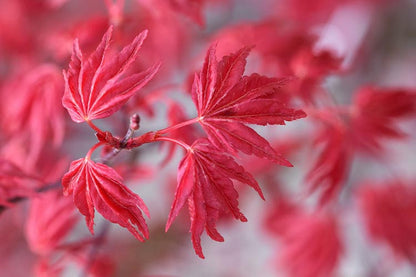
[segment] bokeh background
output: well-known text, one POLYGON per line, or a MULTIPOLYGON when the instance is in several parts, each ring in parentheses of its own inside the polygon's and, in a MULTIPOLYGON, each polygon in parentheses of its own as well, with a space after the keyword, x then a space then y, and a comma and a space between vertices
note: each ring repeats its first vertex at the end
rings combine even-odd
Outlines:
POLYGON ((349 277, 416 277, 416 193, 416 0, 260 0, 0 0, 0 189, 1 197, 0 234, 3 239, 0 249, 0 276, 201 276, 238 277, 263 276, 316 277, 326 276, 349 277), (129 43, 141 30, 148 29, 149 33, 133 70, 141 70, 160 60, 163 66, 154 79, 118 113, 107 119, 96 121, 99 127, 120 136, 126 131, 130 114, 137 113, 141 116, 140 133, 163 128, 172 123, 172 113, 183 113, 186 118, 195 118, 196 111, 190 96, 193 74, 201 69, 206 51, 213 42, 218 42, 217 59, 246 45, 255 45, 248 59, 246 74, 256 72, 272 77, 291 77, 292 82, 283 89, 293 104, 305 110, 309 117, 281 126, 256 127, 295 167, 286 168, 242 154, 238 159, 256 178, 265 193, 265 202, 253 191, 239 185, 240 208, 249 220, 244 224, 225 215, 217 225, 226 242, 218 243, 203 234, 202 241, 205 260, 195 255, 189 235, 189 219, 185 208, 166 234, 165 226, 176 185, 177 167, 184 153, 161 143, 121 153, 112 162, 129 187, 142 197, 150 211, 150 239, 143 243, 136 240, 128 231, 106 221, 96 212, 95 237, 90 235, 81 216, 68 198, 61 200, 60 180, 72 160, 82 157, 97 140, 88 125, 72 123, 61 103, 64 87, 62 71, 68 68, 73 42, 77 37, 86 56, 95 49, 110 24, 114 26, 113 44, 116 50, 129 43), (356 127, 354 121, 367 111, 378 122, 356 127), (323 205, 321 183, 335 190, 323 205), (61 236, 54 239, 55 226, 64 226, 61 236), (17 166, 23 177, 10 168, 9 162, 17 166), (42 184, 36 183, 29 176, 42 177, 42 184), (376 95, 395 95, 381 100, 376 95), (46 182, 53 188, 42 191, 46 182))

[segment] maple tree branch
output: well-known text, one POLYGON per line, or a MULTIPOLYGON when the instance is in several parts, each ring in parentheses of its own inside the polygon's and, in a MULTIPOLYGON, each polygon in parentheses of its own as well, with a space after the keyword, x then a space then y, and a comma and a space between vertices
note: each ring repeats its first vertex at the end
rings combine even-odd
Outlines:
POLYGON ((125 135, 119 144, 119 147, 113 147, 112 151, 102 158, 102 162, 105 163, 107 162, 114 157, 123 149, 127 147, 127 143, 133 136, 135 131, 139 129, 140 127, 140 118, 138 114, 133 114, 130 118, 130 122, 129 127, 125 135))
MULTIPOLYGON (((40 187, 36 189, 35 190, 36 193, 41 193, 49 191, 55 189, 59 188, 61 186, 61 182, 59 181, 49 184, 45 184, 47 185, 40 187)), ((29 199, 31 197, 25 196, 17 196, 7 200, 8 203, 14 204, 22 202, 29 199)), ((10 207, 5 205, 0 205, 0 214, 2 213, 10 207)))
POLYGON ((105 238, 109 231, 111 226, 109 222, 107 220, 103 225, 101 230, 92 243, 90 250, 88 254, 86 264, 83 270, 83 275, 81 275, 86 277, 89 276, 89 271, 93 266, 97 255, 101 247, 105 241, 105 238))
POLYGON ((151 131, 144 134, 136 138, 132 138, 135 131, 139 129, 140 125, 140 117, 135 113, 130 119, 130 123, 129 128, 123 139, 119 139, 114 137, 110 132, 105 132, 97 133, 97 137, 101 141, 91 148, 86 158, 90 157, 92 152, 98 147, 103 144, 106 143, 112 146, 113 150, 101 159, 102 164, 107 162, 114 157, 123 149, 130 149, 139 147, 143 144, 158 141, 168 141, 173 142, 181 146, 187 150, 189 150, 190 146, 181 141, 166 137, 160 136, 178 129, 198 122, 201 118, 194 118, 169 127, 160 130, 155 132, 151 131))

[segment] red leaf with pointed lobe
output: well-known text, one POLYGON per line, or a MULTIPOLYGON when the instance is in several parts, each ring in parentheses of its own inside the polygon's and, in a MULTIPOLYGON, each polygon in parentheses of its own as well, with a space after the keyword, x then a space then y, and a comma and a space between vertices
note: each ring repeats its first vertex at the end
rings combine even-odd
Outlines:
POLYGON ((327 212, 315 211, 311 213, 307 212, 298 205, 295 204, 287 195, 279 194, 272 208, 267 210, 267 215, 265 219, 265 226, 271 235, 275 236, 281 239, 281 244, 279 244, 279 251, 277 257, 277 263, 279 268, 284 270, 291 276, 307 277, 324 276, 333 276, 334 271, 341 257, 343 251, 342 238, 339 231, 338 221, 334 214, 327 212))
POLYGON ((281 21, 274 19, 267 19, 255 24, 251 23, 244 23, 220 30, 215 39, 219 41, 218 53, 226 53, 234 51, 243 45, 256 45, 254 51, 257 56, 256 71, 277 76, 293 76, 297 78, 284 87, 282 92, 292 96, 297 96, 309 104, 314 103, 317 97, 322 90, 320 86, 322 82, 326 77, 339 71, 342 60, 329 51, 316 51, 315 44, 317 37, 311 34, 305 32, 303 28, 293 26, 288 28, 281 28, 281 21))
POLYGON ((416 222, 414 219, 416 215, 416 190, 413 184, 405 184, 401 181, 397 180, 378 184, 366 182, 362 187, 358 194, 359 203, 369 234, 377 241, 389 245, 396 255, 414 262, 416 261, 416 222))
POLYGON ((42 147, 49 146, 59 147, 63 140, 65 131, 64 110, 60 104, 62 99, 64 83, 62 76, 59 70, 55 65, 49 64, 43 64, 32 69, 22 75, 20 74, 14 77, 4 88, 4 92, 1 97, 3 102, 0 104, 1 116, 0 123, 4 132, 14 136, 18 136, 26 139, 31 146, 28 150, 28 159, 37 159, 41 154, 42 147), (13 124, 10 124, 10 118, 13 118, 13 124))
POLYGON ((205 21, 203 17, 202 12, 203 5, 206 0, 170 0, 168 1, 174 10, 187 16, 193 20, 196 23, 201 26, 205 26, 205 21))
POLYGON ((63 197, 62 191, 50 191, 39 196, 31 201, 30 209, 26 227, 26 235, 30 249, 35 253, 42 255, 47 255, 51 253, 72 229, 77 221, 74 205, 70 198, 63 197))
POLYGON ((340 72, 342 63, 342 59, 337 57, 332 52, 323 50, 317 52, 314 48, 312 41, 307 45, 305 45, 292 54, 290 65, 290 69, 297 78, 293 85, 288 87, 288 93, 295 93, 305 102, 309 104, 311 103, 315 103, 317 99, 322 96, 322 88, 321 86, 324 80, 329 76, 340 72))
POLYGON ((252 129, 243 124, 256 124, 260 125, 275 124, 283 124, 287 121, 295 120, 306 116, 303 111, 287 107, 283 96, 279 100, 278 89, 287 81, 283 79, 269 78, 255 74, 248 76, 243 76, 247 57, 251 48, 247 47, 241 49, 235 53, 224 57, 218 62, 216 58, 216 45, 212 45, 208 51, 203 68, 200 73, 195 75, 192 91, 192 97, 197 109, 200 123, 208 135, 210 141, 217 147, 232 153, 239 151, 269 159, 286 166, 292 165, 276 153, 269 143, 252 129), (272 94, 278 95, 271 99, 266 98, 272 94))
POLYGON ((112 31, 112 27, 110 27, 95 51, 94 51, 86 61, 83 57, 77 40, 76 39, 68 71, 64 71, 65 85, 65 92, 62 102, 64 106, 68 111, 73 121, 80 122, 107 117, 111 115, 115 112, 132 97, 134 93, 150 81, 158 70, 160 64, 156 64, 145 71, 121 78, 128 68, 136 59, 140 48, 147 35, 147 31, 144 31, 134 38, 132 43, 123 48, 120 53, 109 60, 106 54, 109 47, 112 31))
POLYGON ((148 229, 142 214, 142 210, 149 217, 148 209, 140 197, 132 192, 132 191, 122 184, 122 178, 115 170, 103 164, 94 162, 85 158, 83 158, 72 162, 69 170, 64 176, 62 180, 65 195, 73 195, 73 199, 75 204, 79 210, 85 217, 89 229, 93 234, 94 216, 94 209, 98 211, 104 218, 123 227, 128 229, 138 240, 142 241, 147 238, 149 234, 148 229))
POLYGON ((381 89, 374 87, 363 87, 358 91, 354 100, 354 107, 351 124, 352 128, 352 132, 355 144, 362 149, 376 154, 381 152, 383 148, 383 140, 390 139, 397 139, 402 138, 406 135, 401 131, 397 125, 398 120, 407 118, 416 114, 416 91, 407 89, 381 89))
POLYGON ((37 260, 36 264, 34 266, 33 273, 34 271, 34 276, 39 277, 61 277, 65 268, 64 263, 61 259, 57 261, 51 261, 50 257, 41 257, 41 258, 37 260))
POLYGON ((142 4, 148 7, 151 7, 152 11, 157 11, 165 17, 171 13, 175 15, 179 15, 182 20, 183 15, 184 16, 188 17, 197 24, 201 27, 205 25, 205 21, 203 17, 203 6, 207 0, 137 0, 142 4))
POLYGON ((208 135, 211 141, 217 148, 222 149, 226 148, 229 152, 234 153, 239 150, 249 155, 253 154, 261 158, 265 158, 286 166, 293 166, 272 148, 267 140, 262 137, 251 128, 243 124, 235 122, 228 122, 227 120, 215 119, 207 119, 204 123, 204 128, 208 135))
POLYGON ((333 214, 316 212, 311 214, 301 213, 295 216, 286 223, 285 229, 282 233, 283 247, 280 252, 279 257, 279 263, 289 274, 289 276, 306 277, 314 277, 319 276, 326 277, 333 276, 335 270, 341 257, 343 250, 342 239, 339 230, 337 219, 333 214))
POLYGON ((317 145, 322 145, 321 151, 317 158, 314 162, 306 177, 307 181, 310 185, 310 191, 318 191, 320 194, 320 204, 325 204, 335 197, 342 187, 343 182, 344 182, 351 163, 352 151, 345 128, 342 124, 331 126, 327 126, 319 132, 316 142, 317 145))
POLYGON ((42 256, 35 265, 34 271, 36 277, 61 277, 63 272, 68 270, 68 265, 74 266, 75 262, 79 269, 83 270, 87 276, 96 276, 105 277, 114 276, 115 272, 115 268, 114 255, 112 256, 102 253, 92 253, 92 247, 97 247, 96 242, 98 240, 80 240, 82 241, 69 242, 59 248, 59 255, 56 251, 52 255, 46 256, 42 256))
POLYGON ((202 258, 204 258, 202 251, 200 237, 204 229, 213 240, 220 241, 224 241, 223 237, 219 234, 216 228, 216 223, 221 212, 230 212, 235 218, 244 222, 248 221, 238 208, 238 192, 236 191, 232 179, 248 185, 255 189, 264 200, 264 198, 260 188, 254 178, 239 165, 235 162, 233 158, 220 152, 205 139, 201 139, 194 143, 180 163, 178 171, 178 184, 166 227, 168 229, 184 204, 188 201, 189 212, 191 220, 191 226, 192 240, 196 254, 202 258))
POLYGON ((0 206, 8 206, 12 205, 14 200, 24 197, 32 196, 36 194, 35 189, 41 182, 37 177, 26 173, 20 168, 18 166, 7 160, 0 159, 0 206))
POLYGON ((282 196, 280 190, 279 193, 273 201, 273 206, 268 209, 267 210, 266 216, 264 220, 264 226, 269 233, 273 235, 278 235, 280 236, 284 234, 286 229, 290 226, 292 220, 302 212, 298 206, 296 205, 285 195, 282 196))

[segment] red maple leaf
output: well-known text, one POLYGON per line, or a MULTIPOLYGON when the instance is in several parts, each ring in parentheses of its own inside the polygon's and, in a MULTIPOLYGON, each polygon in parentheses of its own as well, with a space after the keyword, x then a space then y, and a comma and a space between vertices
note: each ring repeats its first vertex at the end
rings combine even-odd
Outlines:
POLYGON ((122 184, 122 178, 115 170, 103 164, 94 162, 87 158, 83 158, 72 162, 69 170, 63 177, 62 182, 65 195, 73 195, 73 199, 75 204, 81 213, 85 216, 87 225, 93 234, 94 214, 94 208, 106 219, 123 227, 128 229, 138 240, 142 241, 149 236, 148 229, 142 214, 142 209, 149 218, 148 209, 140 197, 132 192, 132 191, 122 184))
POLYGON ((196 23, 201 26, 205 26, 205 22, 202 15, 202 9, 204 2, 207 2, 204 0, 171 0, 169 1, 168 1, 172 7, 172 9, 187 16, 193 20, 196 23))
POLYGON ((275 76, 295 76, 296 78, 289 84, 283 88, 283 92, 289 94, 293 97, 297 97, 308 104, 313 104, 323 90, 319 86, 328 75, 338 72, 341 60, 329 51, 315 51, 314 46, 317 40, 316 36, 304 32, 304 30, 294 26, 287 28, 281 28, 281 21, 274 19, 267 19, 256 23, 244 23, 221 29, 215 39, 219 41, 218 53, 226 53, 234 51, 244 45, 256 45, 255 49, 257 70, 259 72, 271 73, 275 76))
POLYGON ((262 136, 244 124, 255 124, 259 125, 276 124, 284 125, 286 121, 294 120, 307 116, 303 111, 288 107, 285 100, 278 97, 278 89, 287 81, 283 79, 270 78, 254 74, 247 76, 243 76, 247 57, 251 48, 246 47, 228 56, 223 57, 219 63, 216 59, 216 44, 209 48, 201 73, 195 75, 192 91, 192 97, 198 112, 199 122, 208 135, 209 140, 218 148, 234 153, 238 151, 269 159, 286 166, 292 165, 278 154, 262 136))
POLYGON ((192 234, 192 240, 196 254, 204 259, 201 246, 200 237, 204 229, 213 240, 220 241, 224 240, 217 230, 216 225, 220 212, 230 212, 235 218, 244 222, 248 221, 238 208, 238 193, 235 189, 232 179, 247 184, 255 189, 264 200, 264 198, 260 188, 255 180, 243 167, 236 163, 232 157, 220 152, 208 141, 204 139, 199 139, 188 150, 187 154, 182 160, 179 166, 178 173, 178 184, 166 227, 166 231, 187 200, 191 221, 191 225, 190 230, 192 234))
POLYGON ((341 258, 343 251, 343 247, 341 234, 339 230, 339 224, 337 219, 334 214, 325 212, 317 212, 311 213, 301 212, 298 214, 294 214, 292 218, 288 221, 282 233, 282 247, 279 252, 278 262, 289 274, 288 276, 308 277, 323 276, 332 276, 341 258))
POLYGON ((74 205, 70 199, 63 196, 61 191, 50 191, 39 196, 31 201, 29 213, 26 226, 26 235, 29 246, 32 251, 40 255, 49 255, 60 244, 67 234, 71 231, 78 219, 76 214, 74 205), (53 206, 53 210, 49 208, 53 206))
POLYGON ((13 203, 23 197, 27 197, 32 196, 36 194, 35 190, 38 185, 44 183, 38 177, 25 173, 22 169, 8 160, 0 159, 0 213, 3 208, 13 205, 13 203))
POLYGON ((404 184, 402 180, 393 180, 379 184, 368 182, 361 184, 361 188, 358 194, 359 202, 363 218, 369 233, 374 240, 387 245, 392 249, 397 256, 407 259, 412 262, 416 262, 416 222, 414 219, 416 215, 416 190, 413 183, 404 184))
POLYGON ((13 93, 2 93, 2 99, 1 108, 3 115, 0 119, 3 133, 13 136, 27 139, 26 143, 30 143, 29 153, 27 154, 28 160, 33 159, 37 159, 41 154, 42 148, 47 145, 49 147, 53 146, 57 148, 61 145, 65 133, 64 110, 60 104, 63 92, 63 79, 58 68, 51 64, 43 64, 23 74, 16 75, 6 86, 4 91, 13 91, 13 93), (13 118, 13 124, 10 124, 10 118, 13 118))
POLYGON ((74 43, 74 47, 68 71, 64 71, 65 85, 65 91, 63 99, 63 105, 68 111, 73 121, 80 122, 107 117, 111 115, 115 112, 134 95, 134 93, 150 81, 159 68, 160 64, 156 64, 145 71, 122 78, 121 77, 137 57, 139 49, 147 35, 147 29, 136 36, 132 43, 123 48, 120 53, 109 60, 106 56, 113 28, 110 27, 95 51, 86 60, 83 58, 77 39, 74 43))
POLYGON ((363 150, 375 154, 379 154, 383 148, 383 140, 390 139, 399 139, 405 137, 405 133, 401 131, 397 123, 399 120, 404 119, 416 114, 416 91, 408 89, 402 89, 396 88, 384 89, 368 86, 360 89, 356 94, 354 101, 354 106, 351 123, 352 129, 352 137, 356 146, 363 150))
POLYGON ((310 191, 319 191, 320 195, 319 199, 321 204, 325 204, 334 198, 341 189, 343 183, 348 175, 348 170, 349 170, 353 155, 353 150, 348 139, 347 132, 344 125, 340 122, 335 124, 326 126, 319 132, 315 142, 315 148, 321 146, 321 151, 307 174, 306 178, 310 186, 310 191))

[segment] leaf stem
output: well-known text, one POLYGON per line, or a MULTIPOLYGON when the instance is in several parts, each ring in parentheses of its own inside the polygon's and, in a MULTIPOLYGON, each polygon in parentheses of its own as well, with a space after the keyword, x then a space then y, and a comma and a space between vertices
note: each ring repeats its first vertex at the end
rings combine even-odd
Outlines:
POLYGON ((87 124, 95 131, 98 133, 103 134, 101 133, 105 133, 103 131, 94 124, 93 125, 92 121, 88 120, 86 120, 87 124))
POLYGON ((155 133, 159 134, 163 134, 168 133, 180 128, 193 124, 199 121, 200 119, 201 118, 197 117, 177 124, 160 130, 155 133))
POLYGON ((106 143, 101 141, 97 143, 93 146, 92 146, 88 152, 85 157, 86 160, 91 160, 91 156, 92 154, 95 150, 96 149, 102 145, 103 145, 106 143))
POLYGON ((174 139, 169 137, 157 137, 156 136, 155 141, 167 141, 175 143, 181 146, 188 151, 192 148, 187 144, 179 140, 174 139))

